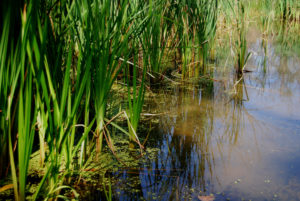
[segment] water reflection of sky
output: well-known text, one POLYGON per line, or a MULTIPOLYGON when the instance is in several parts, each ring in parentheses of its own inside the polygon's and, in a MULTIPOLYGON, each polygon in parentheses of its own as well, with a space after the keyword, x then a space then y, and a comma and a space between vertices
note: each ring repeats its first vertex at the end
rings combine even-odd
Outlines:
POLYGON ((159 95, 158 102, 151 110, 160 113, 167 112, 167 115, 160 116, 159 123, 151 133, 148 146, 158 147, 160 150, 156 158, 152 159, 133 175, 128 171, 123 172, 121 178, 127 181, 131 176, 141 181, 136 194, 125 191, 120 191, 119 200, 198 200, 198 195, 205 195, 214 194, 216 200, 273 200, 300 200, 300 143, 300 59, 295 57, 286 57, 278 55, 270 42, 268 45, 267 68, 265 75, 262 71, 265 54, 261 46, 261 41, 257 40, 249 49, 255 51, 247 66, 255 71, 247 74, 242 84, 237 87, 238 98, 229 99, 219 82, 214 82, 206 88, 196 86, 172 87, 159 95))

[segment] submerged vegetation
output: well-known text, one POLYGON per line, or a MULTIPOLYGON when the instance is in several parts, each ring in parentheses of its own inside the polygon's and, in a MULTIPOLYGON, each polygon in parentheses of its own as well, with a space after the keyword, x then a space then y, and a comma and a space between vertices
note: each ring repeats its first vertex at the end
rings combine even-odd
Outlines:
MULTIPOLYGON (((173 75, 182 81, 199 80, 204 77, 213 80, 214 62, 218 62, 218 49, 228 49, 234 61, 230 70, 236 71, 236 81, 240 82, 251 54, 247 45, 247 34, 250 18, 261 24, 266 58, 267 54, 268 37, 277 36, 278 42, 299 47, 300 4, 298 0, 255 1, 235 0, 187 0, 183 1, 167 0, 151 0, 147 1, 131 0, 112 1, 108 0, 74 0, 58 1, 24 0, 17 3, 8 1, 1 2, 0 37, 0 181, 9 178, 9 183, 0 182, 0 193, 13 187, 15 200, 20 201, 28 199, 28 177, 33 153, 38 153, 40 172, 35 192, 30 194, 30 199, 78 198, 78 194, 73 187, 74 181, 81 177, 76 174, 88 166, 91 160, 100 160, 104 147, 109 147, 112 153, 116 154, 115 142, 112 133, 122 133, 130 139, 129 148, 133 148, 135 143, 142 153, 144 147, 139 138, 139 124, 143 110, 145 96, 163 84, 163 80, 172 81, 169 76, 173 75), (294 31, 294 38, 285 38, 286 31, 294 31), (229 39, 228 44, 224 44, 224 38, 229 39), (273 26, 281 27, 278 32, 273 26), (117 84, 120 88, 114 89, 117 84)), ((105 193, 107 199, 112 199, 110 186, 105 193)))

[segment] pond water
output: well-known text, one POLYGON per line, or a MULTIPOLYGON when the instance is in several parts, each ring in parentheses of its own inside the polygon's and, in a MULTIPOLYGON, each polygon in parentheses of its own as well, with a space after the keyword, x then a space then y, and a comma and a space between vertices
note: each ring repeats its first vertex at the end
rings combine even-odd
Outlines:
POLYGON ((245 74, 244 79, 234 87, 236 79, 223 72, 215 72, 214 81, 199 83, 181 84, 169 86, 158 92, 153 105, 153 100, 148 101, 148 110, 162 115, 155 117, 159 123, 153 124, 146 147, 154 147, 159 149, 155 157, 147 158, 147 162, 136 168, 120 170, 112 174, 118 181, 112 187, 114 200, 237 200, 300 200, 300 73, 300 59, 295 55, 283 55, 270 40, 268 44, 266 57, 259 38, 249 44, 249 49, 253 54, 247 65, 247 69, 253 71, 245 74))

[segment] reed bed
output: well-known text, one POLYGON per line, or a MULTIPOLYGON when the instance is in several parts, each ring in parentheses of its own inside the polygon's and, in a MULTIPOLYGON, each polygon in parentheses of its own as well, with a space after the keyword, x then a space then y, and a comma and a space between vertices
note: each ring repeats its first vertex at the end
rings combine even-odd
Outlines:
MULTIPOLYGON (((95 151, 99 157, 104 146, 109 146, 113 150, 111 128, 117 129, 128 135, 132 142, 143 148, 138 138, 138 129, 147 87, 159 85, 167 70, 162 61, 172 58, 171 63, 176 63, 171 70, 179 72, 182 80, 204 76, 213 77, 213 70, 208 64, 217 59, 216 50, 222 47, 218 39, 227 34, 231 39, 230 47, 234 50, 235 68, 237 74, 242 74, 250 54, 247 47, 247 25, 251 11, 258 7, 262 8, 261 26, 266 36, 272 31, 270 21, 277 19, 294 27, 299 27, 299 2, 295 0, 278 0, 278 4, 268 0, 249 3, 242 0, 238 1, 198 0, 194 1, 154 0, 144 1, 74 0, 58 1, 24 0, 17 3, 1 2, 3 10, 0 25, 0 141, 0 179, 10 177, 13 185, 15 200, 21 201, 26 200, 29 168, 32 153, 38 151, 42 174, 35 192, 29 199, 68 199, 66 191, 71 192, 73 198, 79 198, 72 186, 72 180, 75 171, 82 169, 94 156, 95 151), (111 93, 117 79, 123 80, 127 91, 126 107, 112 108, 111 93), (128 127, 121 127, 112 121, 123 116, 126 120, 128 127), (225 33, 219 34, 223 30, 232 30, 225 33)), ((0 189, 6 189, 12 186, 8 184, 0 189)), ((111 199, 111 192, 109 191, 106 198, 111 199)))

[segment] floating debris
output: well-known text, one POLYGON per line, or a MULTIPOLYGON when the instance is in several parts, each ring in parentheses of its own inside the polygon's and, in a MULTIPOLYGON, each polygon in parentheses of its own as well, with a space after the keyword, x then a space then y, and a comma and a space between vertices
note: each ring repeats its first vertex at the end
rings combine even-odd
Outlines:
POLYGON ((214 195, 204 196, 200 196, 199 194, 198 199, 201 201, 214 201, 215 198, 214 195))

